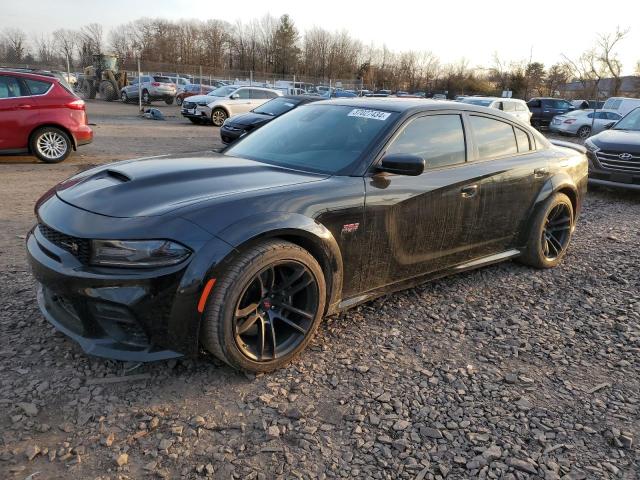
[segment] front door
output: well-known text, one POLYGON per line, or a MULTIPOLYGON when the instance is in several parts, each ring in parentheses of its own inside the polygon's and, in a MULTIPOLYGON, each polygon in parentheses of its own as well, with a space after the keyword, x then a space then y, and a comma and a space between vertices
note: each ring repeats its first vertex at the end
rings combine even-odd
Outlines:
POLYGON ((0 150, 15 150, 27 148, 32 127, 37 124, 37 119, 38 113, 37 108, 24 83, 17 77, 6 75, 0 75, 0 150))
POLYGON ((367 243, 368 258, 363 265, 363 284, 368 290, 438 270, 463 261, 468 258, 468 247, 464 242, 464 225, 476 216, 478 204, 477 188, 473 181, 473 169, 467 160, 467 148, 461 115, 457 113, 428 115, 411 118, 390 142, 383 154, 407 154, 420 156, 426 160, 426 168, 423 174, 414 176, 374 173, 365 178, 366 197, 365 202, 365 222, 368 239, 367 243))

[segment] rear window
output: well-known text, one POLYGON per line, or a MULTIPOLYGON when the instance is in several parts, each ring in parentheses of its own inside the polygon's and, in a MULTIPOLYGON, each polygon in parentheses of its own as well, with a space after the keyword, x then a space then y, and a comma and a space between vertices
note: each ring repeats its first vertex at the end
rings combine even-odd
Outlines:
POLYGON ((154 76, 153 78, 156 82, 165 83, 173 83, 173 81, 168 77, 158 76, 154 76))
POLYGON ((622 103, 622 99, 610 99, 605 102, 603 109, 604 108, 605 109, 618 110, 622 103))
POLYGON ((476 116, 471 116, 470 120, 474 133, 480 159, 495 158, 518 153, 518 148, 513 128, 510 124, 500 121, 484 117, 476 116))
POLYGON ((32 95, 43 95, 48 91, 52 84, 49 82, 37 80, 29 79, 24 79, 24 80, 28 87, 32 95))

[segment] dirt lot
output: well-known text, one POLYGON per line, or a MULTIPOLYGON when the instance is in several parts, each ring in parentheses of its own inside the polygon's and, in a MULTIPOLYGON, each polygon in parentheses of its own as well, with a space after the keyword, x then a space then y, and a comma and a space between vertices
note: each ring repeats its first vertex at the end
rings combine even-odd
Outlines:
POLYGON ((90 165, 126 158, 214 148, 219 142, 215 128, 194 126, 177 117, 177 107, 160 107, 168 116, 166 123, 138 119, 136 106, 90 102, 89 113, 97 139, 62 165, 40 165, 29 158, 1 157, 2 185, 0 196, 0 479, 6 479, 270 478, 490 478, 521 479, 639 478, 640 474, 640 298, 640 195, 599 189, 590 192, 566 261, 553 271, 535 271, 510 262, 434 282, 378 300, 325 321, 310 349, 294 365, 273 374, 255 377, 237 373, 208 358, 134 365, 91 358, 44 321, 35 304, 34 286, 24 256, 23 237, 33 222, 33 205, 38 196, 55 183, 90 165))

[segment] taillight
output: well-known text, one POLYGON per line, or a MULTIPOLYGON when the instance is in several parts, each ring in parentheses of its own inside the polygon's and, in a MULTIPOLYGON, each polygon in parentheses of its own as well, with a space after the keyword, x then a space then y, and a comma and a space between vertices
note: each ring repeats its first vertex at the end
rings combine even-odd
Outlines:
POLYGON ((152 82, 152 86, 156 87, 160 86, 160 83, 158 82, 152 82))
POLYGON ((85 102, 81 99, 77 99, 70 102, 66 105, 67 107, 68 108, 76 110, 85 110, 85 102))
POLYGON ((568 119, 563 122, 566 124, 571 124, 575 123, 576 120, 574 119, 568 119))

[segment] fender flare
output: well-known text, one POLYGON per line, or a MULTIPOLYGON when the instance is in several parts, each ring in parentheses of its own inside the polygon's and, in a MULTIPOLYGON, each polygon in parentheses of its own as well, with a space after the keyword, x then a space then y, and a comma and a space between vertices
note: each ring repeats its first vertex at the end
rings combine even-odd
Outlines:
POLYGON ((324 272, 328 295, 327 302, 327 314, 333 314, 341 298, 343 279, 343 264, 341 251, 332 233, 322 224, 301 214, 286 212, 270 212, 269 215, 259 214, 246 217, 228 226, 217 234, 220 239, 234 247, 236 252, 241 251, 250 245, 261 240, 272 238, 280 238, 296 244, 304 248, 315 257, 324 272))

